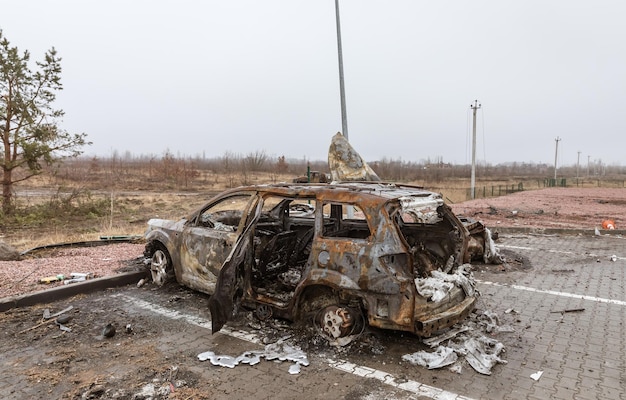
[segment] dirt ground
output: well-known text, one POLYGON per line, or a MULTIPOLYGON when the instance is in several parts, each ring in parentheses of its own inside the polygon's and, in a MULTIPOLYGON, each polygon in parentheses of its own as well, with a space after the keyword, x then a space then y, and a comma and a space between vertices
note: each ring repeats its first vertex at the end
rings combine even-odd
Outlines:
POLYGON ((536 228, 587 229, 592 230, 596 228, 602 230, 602 223, 606 220, 611 220, 615 222, 615 229, 623 229, 626 225, 626 188, 550 188, 546 189, 519 192, 505 196, 473 200, 451 205, 455 213, 480 220, 493 230, 500 227, 536 228))

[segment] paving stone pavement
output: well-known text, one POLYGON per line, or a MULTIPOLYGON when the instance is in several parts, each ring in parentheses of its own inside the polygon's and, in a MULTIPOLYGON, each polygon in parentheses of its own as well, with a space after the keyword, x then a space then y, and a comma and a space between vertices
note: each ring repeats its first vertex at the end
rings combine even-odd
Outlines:
MULTIPOLYGON (((498 247, 506 251, 512 251, 527 258, 534 268, 524 272, 504 273, 477 273, 484 307, 501 314, 510 309, 519 312, 518 317, 522 322, 519 348, 512 345, 507 357, 509 363, 502 368, 498 381, 505 377, 509 382, 510 390, 502 393, 504 398, 555 399, 625 399, 624 388, 626 384, 624 337, 626 310, 625 272, 626 268, 626 238, 611 236, 538 236, 509 234, 503 237, 498 247), (544 372, 537 382, 528 377, 539 370, 544 372)), ((486 397, 493 398, 489 392, 486 397)))
MULTIPOLYGON (((15 334, 28 325, 14 325, 11 318, 41 311, 35 307, 12 311, 0 319, 0 387, 4 389, 1 397, 10 399, 51 398, 85 398, 88 371, 75 369, 86 363, 87 353, 97 368, 90 377, 98 376, 111 387, 129 383, 123 378, 130 375, 144 377, 140 384, 150 383, 152 377, 174 365, 186 373, 195 390, 195 398, 230 399, 427 399, 626 399, 626 366, 623 332, 626 315, 626 239, 614 236, 510 234, 501 235, 498 246, 511 261, 505 272, 491 266, 478 266, 474 273, 481 294, 478 309, 496 311, 502 323, 514 327, 513 333, 499 333, 493 337, 505 344, 504 364, 496 364, 490 376, 479 374, 465 364, 460 375, 448 369, 429 370, 402 362, 401 355, 425 348, 418 339, 395 333, 377 332, 385 347, 385 354, 367 353, 361 356, 333 351, 309 351, 310 364, 295 375, 288 374, 289 364, 264 361, 254 366, 218 367, 197 360, 197 354, 208 349, 222 354, 237 355, 245 351, 263 349, 263 330, 230 329, 231 334, 210 335, 205 297, 189 292, 167 292, 132 286, 95 293, 50 305, 58 310, 72 303, 99 316, 120 321, 133 321, 138 335, 116 336, 115 341, 97 340, 80 345, 71 341, 76 337, 94 333, 87 323, 82 332, 78 323, 74 333, 61 336, 54 330, 28 332, 30 336, 15 334), (532 268, 516 268, 515 258, 525 259, 532 268), (536 381, 530 377, 540 371, 543 375, 536 381), (63 376, 73 376, 69 382, 63 376)), ((131 388, 137 393, 140 385, 131 388)))

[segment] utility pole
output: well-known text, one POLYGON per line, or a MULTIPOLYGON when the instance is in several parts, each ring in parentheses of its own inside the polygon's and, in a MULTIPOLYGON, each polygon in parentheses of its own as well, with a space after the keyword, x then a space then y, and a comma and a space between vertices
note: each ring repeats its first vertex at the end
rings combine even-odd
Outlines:
POLYGON ((555 184, 556 186, 557 172, 557 168, 558 150, 558 144, 560 140, 562 139, 557 136, 557 137, 555 140, 556 144, 555 153, 555 169, 554 174, 555 184))
POLYGON ((590 155, 588 155, 587 171, 587 176, 589 179, 590 173, 590 155))
POLYGON ((341 107, 342 125, 342 133, 344 137, 348 140, 348 131, 346 110, 345 91, 344 83, 343 60, 342 51, 341 30, 340 25, 339 4, 338 0, 335 0, 336 21, 337 37, 338 58, 339 70, 340 96, 341 107))
POLYGON ((579 175, 580 159, 580 157, 581 151, 578 151, 577 154, 578 154, 577 161, 576 178, 578 184, 579 175))
POLYGON ((477 110, 481 108, 481 103, 480 105, 476 99, 474 104, 469 106, 473 111, 473 126, 472 149, 472 156, 471 179, 471 199, 475 199, 475 186, 476 164, 476 116, 477 110))

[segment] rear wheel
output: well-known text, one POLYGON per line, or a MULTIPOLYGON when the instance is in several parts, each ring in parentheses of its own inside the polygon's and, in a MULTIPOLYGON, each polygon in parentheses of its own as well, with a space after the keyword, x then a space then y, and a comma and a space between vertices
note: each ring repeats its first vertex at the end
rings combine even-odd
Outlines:
POLYGON ((331 305, 319 310, 315 317, 314 321, 322 336, 326 337, 330 341, 336 341, 343 338, 353 337, 362 333, 364 326, 364 319, 363 314, 360 308, 355 308, 342 305, 331 305))
POLYGON ((171 258, 167 250, 159 244, 155 249, 151 257, 150 268, 152 279, 155 284, 159 286, 163 286, 168 281, 172 279, 174 275, 172 261, 171 263, 171 258))

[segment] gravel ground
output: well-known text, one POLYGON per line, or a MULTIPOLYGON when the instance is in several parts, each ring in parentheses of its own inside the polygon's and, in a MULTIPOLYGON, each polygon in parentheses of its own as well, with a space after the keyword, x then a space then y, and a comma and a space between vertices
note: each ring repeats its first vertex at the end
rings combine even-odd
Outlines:
MULTIPOLYGON (((493 230, 499 227, 520 227, 586 229, 601 228, 603 220, 610 219, 614 221, 617 229, 622 229, 626 224, 626 189, 599 188, 587 189, 565 188, 550 188, 541 190, 520 192, 506 196, 469 201, 452 205, 453 210, 458 214, 473 217, 480 220, 493 230)), ((62 281, 48 284, 39 283, 40 278, 62 274, 69 277, 71 273, 91 273, 95 277, 107 276, 138 267, 141 263, 144 245, 138 244, 124 243, 104 246, 81 248, 63 248, 37 253, 21 261, 8 261, 0 262, 0 298, 28 293, 62 285, 62 281)))
POLYGON ((0 261, 0 298, 44 290, 53 287, 64 285, 64 282, 40 283, 40 278, 51 277, 61 274, 68 278, 73 273, 90 273, 93 278, 108 276, 138 268, 143 257, 144 244, 119 243, 115 244, 92 247, 60 248, 36 252, 20 261, 0 261))

